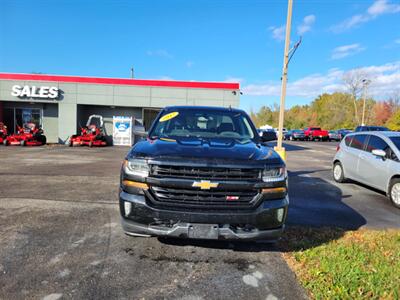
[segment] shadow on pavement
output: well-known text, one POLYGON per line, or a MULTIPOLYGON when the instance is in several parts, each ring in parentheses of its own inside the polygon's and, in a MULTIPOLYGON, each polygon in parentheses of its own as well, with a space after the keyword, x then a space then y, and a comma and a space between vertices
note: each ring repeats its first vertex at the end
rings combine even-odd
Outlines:
POLYGON ((341 200, 351 195, 343 195, 341 189, 330 183, 318 177, 312 177, 309 175, 318 171, 299 171, 297 172, 289 172, 289 185, 290 201, 287 225, 296 225, 318 227, 328 226, 329 227, 338 227, 346 229, 355 230, 366 224, 366 219, 355 210, 341 200))
POLYGON ((290 201, 288 217, 286 222, 287 226, 281 240, 274 244, 268 241, 250 242, 241 242, 194 240, 159 238, 161 243, 177 246, 194 246, 206 248, 221 249, 230 249, 234 251, 250 252, 277 251, 289 252, 301 249, 306 249, 315 247, 340 238, 343 236, 346 231, 355 230, 366 224, 366 219, 356 211, 346 204, 341 200, 351 195, 343 195, 341 190, 334 185, 318 177, 312 177, 309 175, 318 171, 289 172, 289 181, 290 201))
MULTIPOLYGON (((289 143, 283 143, 283 146, 288 152, 293 151, 299 151, 308 149, 312 149, 311 148, 302 146, 296 144, 296 142, 293 142, 289 143)), ((277 145, 276 141, 273 142, 263 143, 267 146, 273 148, 277 145)))
POLYGON ((296 151, 311 149, 309 147, 299 146, 301 145, 296 145, 296 142, 292 142, 294 143, 284 143, 283 146, 286 150, 287 152, 296 151))
POLYGON ((159 237, 158 239, 161 243, 176 246, 194 246, 203 248, 216 249, 229 249, 233 251, 246 252, 252 252, 275 251, 279 251, 276 244, 273 242, 264 241, 256 242, 249 241, 247 242, 233 241, 211 240, 196 240, 173 238, 164 238, 159 237))

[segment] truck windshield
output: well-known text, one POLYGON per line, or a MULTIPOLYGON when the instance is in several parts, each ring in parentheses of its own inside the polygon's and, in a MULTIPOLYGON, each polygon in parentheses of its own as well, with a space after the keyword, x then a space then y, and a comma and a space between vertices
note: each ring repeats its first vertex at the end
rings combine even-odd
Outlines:
POLYGON ((151 138, 177 138, 192 137, 209 139, 212 138, 224 138, 240 140, 249 140, 254 139, 255 135, 249 120, 244 114, 236 111, 228 111, 193 109, 183 109, 185 110, 169 111, 165 112, 157 121, 149 136, 151 138))

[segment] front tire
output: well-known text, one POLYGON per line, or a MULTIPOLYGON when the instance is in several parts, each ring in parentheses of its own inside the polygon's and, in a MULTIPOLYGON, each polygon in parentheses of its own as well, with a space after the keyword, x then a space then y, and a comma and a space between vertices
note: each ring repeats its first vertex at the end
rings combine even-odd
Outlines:
POLYGON ((346 180, 345 176, 344 175, 344 171, 342 166, 340 162, 336 162, 333 167, 333 177, 336 182, 341 183, 345 182, 346 180))
POLYGON ((400 209, 400 178, 396 178, 391 181, 389 188, 388 196, 392 203, 395 207, 400 209))

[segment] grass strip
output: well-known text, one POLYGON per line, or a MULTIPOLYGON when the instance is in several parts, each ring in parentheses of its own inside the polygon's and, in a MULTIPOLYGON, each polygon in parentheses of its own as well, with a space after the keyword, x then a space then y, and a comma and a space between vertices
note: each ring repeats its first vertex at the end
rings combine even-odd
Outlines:
POLYGON ((305 288, 312 299, 400 299, 400 230, 371 230, 363 229, 355 231, 347 231, 337 228, 315 228, 289 227, 279 245, 284 251, 283 255, 289 265, 295 273, 300 282, 305 288))

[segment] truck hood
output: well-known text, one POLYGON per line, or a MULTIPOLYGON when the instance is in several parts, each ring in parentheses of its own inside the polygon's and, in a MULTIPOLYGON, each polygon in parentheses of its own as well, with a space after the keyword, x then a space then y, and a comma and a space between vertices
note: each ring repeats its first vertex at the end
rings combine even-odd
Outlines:
POLYGON ((169 158, 185 158, 197 160, 219 160, 249 162, 260 162, 265 161, 272 164, 281 164, 283 163, 280 157, 272 148, 256 143, 252 141, 242 142, 232 139, 194 139, 187 138, 178 140, 168 139, 156 139, 152 140, 148 139, 135 144, 128 155, 128 158, 135 157, 139 157, 156 159, 169 158))

